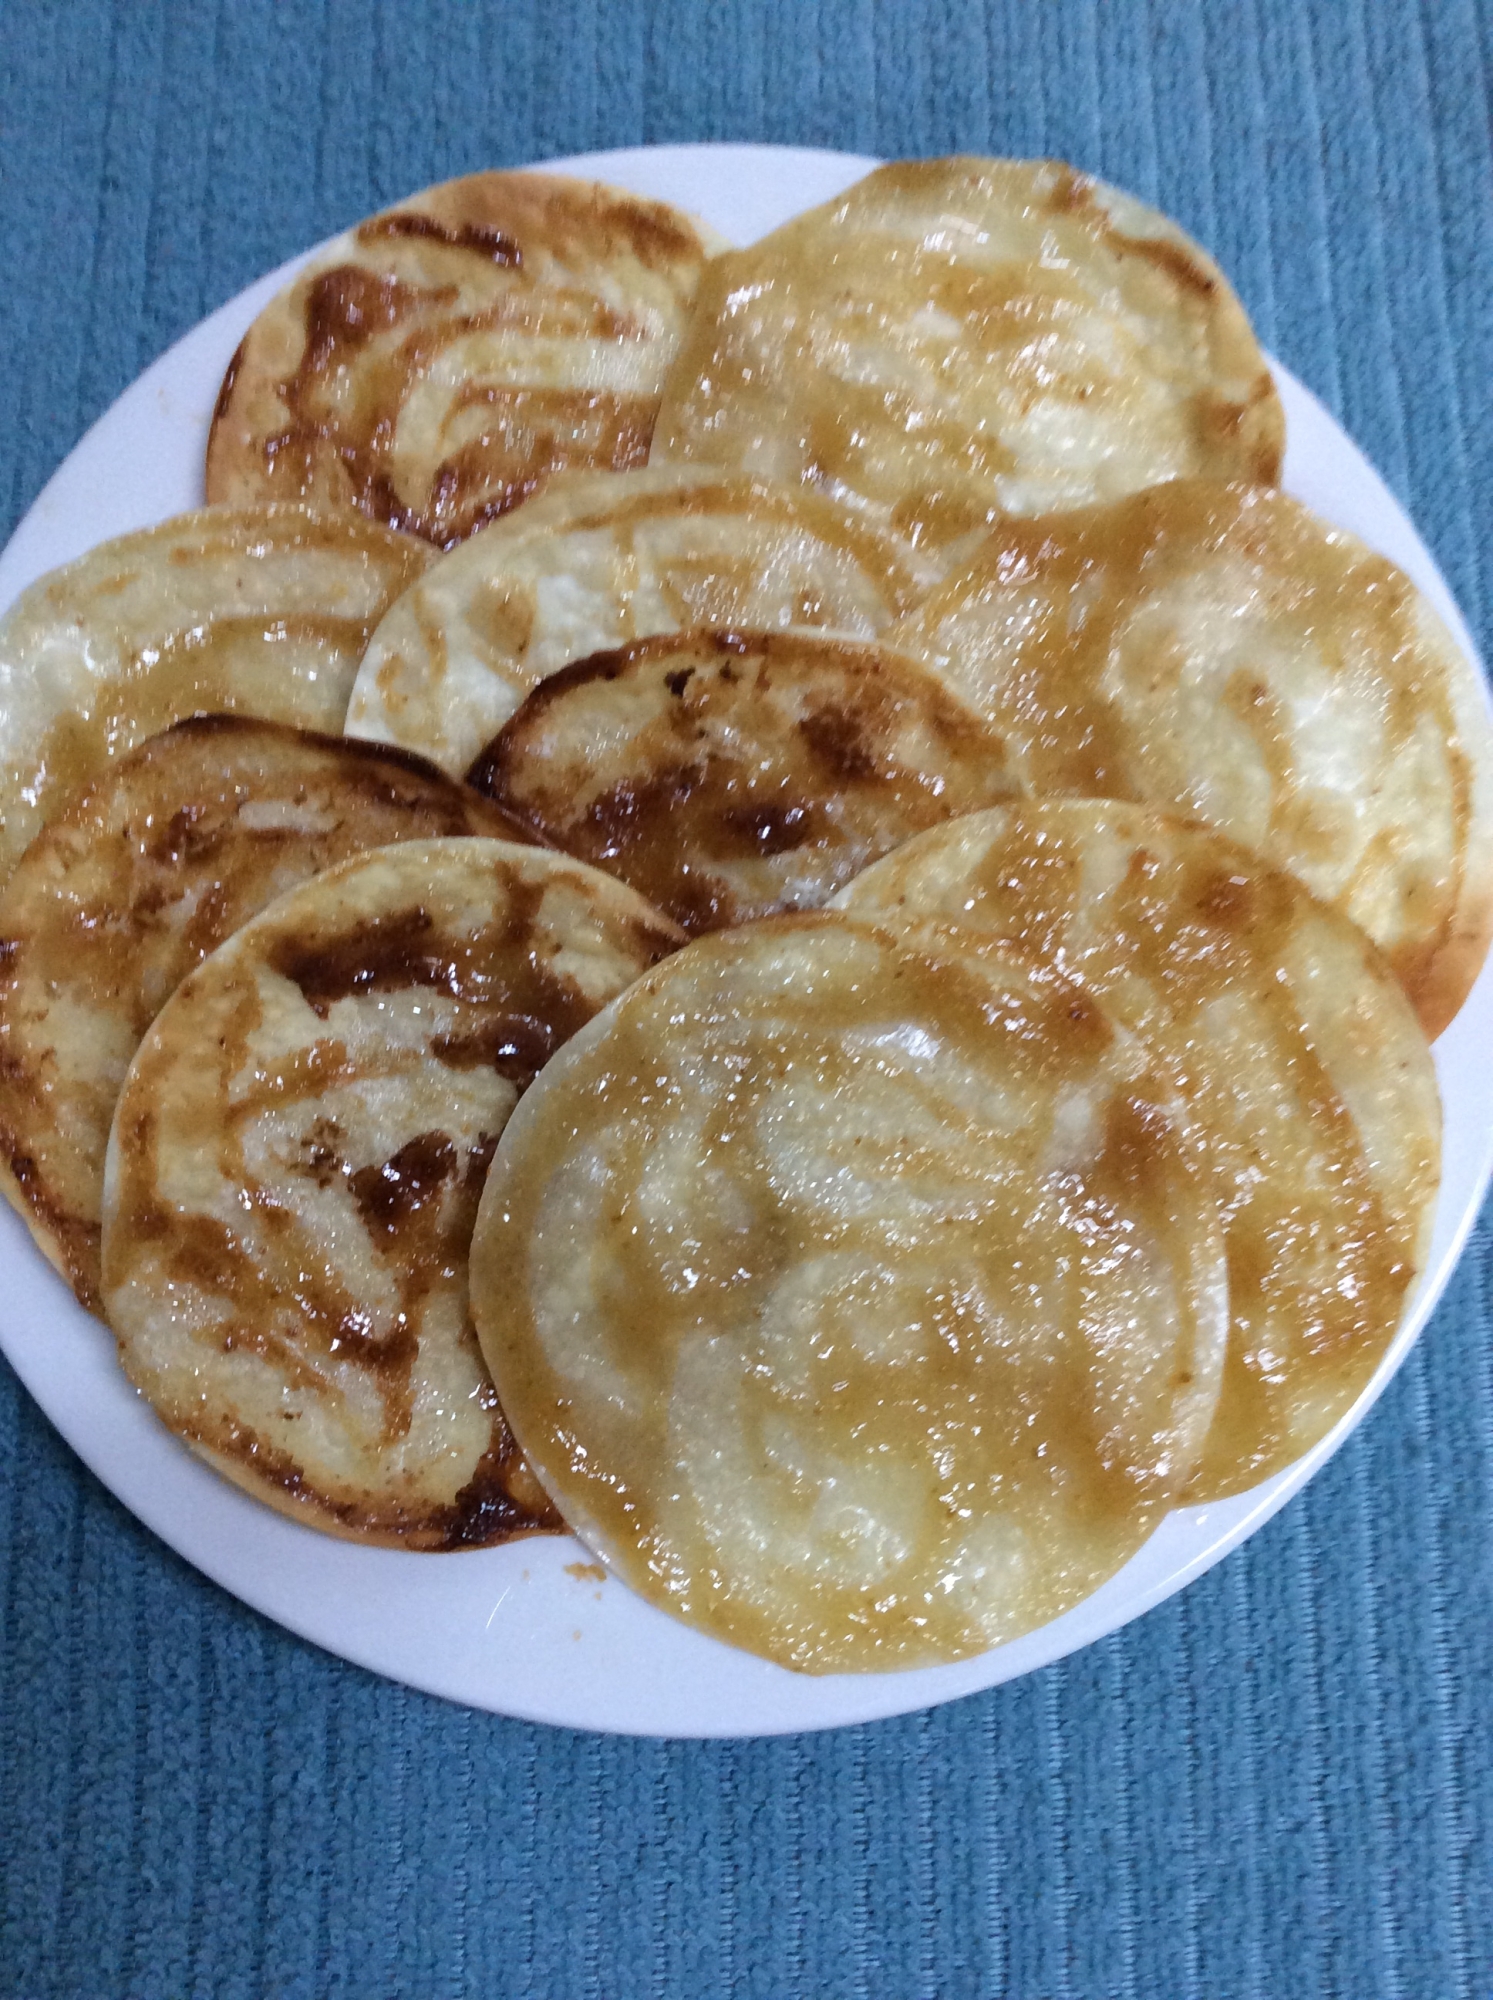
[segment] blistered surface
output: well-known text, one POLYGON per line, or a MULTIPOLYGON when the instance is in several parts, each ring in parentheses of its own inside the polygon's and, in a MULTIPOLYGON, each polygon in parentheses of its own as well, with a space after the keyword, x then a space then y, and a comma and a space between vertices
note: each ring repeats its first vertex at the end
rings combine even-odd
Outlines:
POLYGON ((459 776, 539 680, 572 661, 644 636, 698 626, 758 629, 813 627, 870 639, 910 607, 920 592, 892 537, 807 489, 729 475, 707 466, 557 475, 543 495, 446 556, 394 607, 371 641, 353 690, 346 724, 351 732, 419 749, 459 776))
POLYGON ((543 837, 626 880, 693 933, 777 912, 817 907, 868 863, 924 827, 1011 793, 1000 742, 935 676, 893 653, 813 635, 694 631, 645 641, 561 671, 536 688, 474 768, 473 781, 543 837))
POLYGON ((713 242, 680 210, 594 183, 541 174, 486 172, 433 187, 356 226, 317 259, 253 324, 224 379, 208 447, 207 492, 212 500, 290 499, 352 508, 447 547, 529 497, 551 473, 567 466, 619 468, 645 461, 665 372, 677 348, 702 264, 713 242))
POLYGON ((1351 923, 1227 839, 1130 806, 1082 801, 999 808, 917 838, 849 885, 838 906, 915 933, 934 925, 942 949, 1009 952, 1074 975, 1163 1051, 1182 1078, 1205 1136, 1227 1243, 1232 1326, 1223 1393, 1205 1454, 1186 1497, 1194 1502, 1241 1490, 1281 1469, 1324 1435, 1363 1389, 1394 1333, 1429 1236, 1439 1169, 1440 1114, 1429 1048, 1388 967, 1351 923))
POLYGON ((504 842, 477 839, 410 843, 360 857, 291 892, 238 932, 179 988, 136 1054, 115 1116, 106 1175, 103 1251, 104 1300, 127 1372, 168 1423, 251 1491, 333 1532, 417 1548, 456 1548, 556 1521, 513 1444, 467 1317, 466 1250, 488 1159, 515 1102, 556 1047, 678 938, 627 889, 574 862, 504 842))
POLYGON ((1004 739, 1013 771, 1033 794, 1098 795, 1151 803, 1206 820, 1259 851, 1355 919, 1385 951, 1432 1035, 1447 1023, 1472 985, 1493 927, 1493 735, 1477 676, 1405 574, 1282 493, 1186 481, 1103 508, 998 528, 966 565, 888 635, 888 641, 939 669, 1004 739))
POLYGON ((111 760, 193 712, 234 711, 315 730, 340 731, 359 657, 386 609, 431 560, 423 545, 353 516, 323 519, 299 507, 207 508, 111 541, 33 583, 0 622, 0 879, 7 873, 42 823, 111 760))
POLYGON ((0 1183, 46 1252, 88 1306, 98 1307, 100 1208, 106 1142, 117 1096, 142 1035, 181 979, 246 920, 292 886, 362 850, 408 839, 513 832, 503 816, 465 788, 401 753, 231 715, 186 720, 113 764, 36 837, 0 895, 0 1183))
POLYGON ((1276 480, 1283 446, 1284 420, 1264 361, 1241 307, 1212 259, 1163 216, 1059 163, 955 159, 899 163, 876 170, 838 199, 707 267, 692 324, 666 386, 652 461, 689 459, 812 484, 834 497, 865 506, 935 563, 989 521, 1111 498, 1179 475, 1276 480))
POLYGON ((1064 983, 960 965, 839 917, 778 920, 696 942, 636 986, 561 1053, 512 1122, 492 1168, 473 1245, 473 1305, 484 1349, 524 1447, 568 1519, 636 1589, 694 1625, 803 1670, 889 1668, 965 1656, 1032 1627, 1083 1596, 1133 1552, 1189 1471, 1215 1406, 1226 1319, 1221 1246, 1178 1108, 1142 1046, 1064 983))

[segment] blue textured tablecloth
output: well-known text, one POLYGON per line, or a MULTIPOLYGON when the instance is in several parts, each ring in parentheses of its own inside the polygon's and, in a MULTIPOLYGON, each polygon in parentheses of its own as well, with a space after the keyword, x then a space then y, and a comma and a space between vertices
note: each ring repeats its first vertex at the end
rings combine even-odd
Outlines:
MULTIPOLYGON (((0 1363, 0 1997, 494 1996, 549 2000, 986 1996, 1238 2000, 1493 1994, 1493 1388, 1489 1233, 1485 1221, 1425 1338, 1375 1414, 1301 1499, 1220 1569, 1116 1638, 1014 1686, 905 1721, 798 1739, 699 1747, 577 1736, 462 1712, 325 1657, 243 1609, 166 1552, 80 1468, 0 1363)), ((512 5, 0 0, 0 526, 7 531, 84 428, 167 342, 280 258, 412 189, 463 170, 606 146, 686 139, 770 140, 896 154, 965 150, 1066 155, 1171 210, 1222 258, 1268 344, 1330 404, 1410 506, 1488 653, 1493 359, 1493 9, 1470 0, 803 0, 512 0, 512 5)))

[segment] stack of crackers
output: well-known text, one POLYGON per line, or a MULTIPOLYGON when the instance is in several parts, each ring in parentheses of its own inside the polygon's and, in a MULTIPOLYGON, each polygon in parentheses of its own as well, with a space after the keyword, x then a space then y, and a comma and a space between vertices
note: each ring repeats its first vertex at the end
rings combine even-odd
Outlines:
POLYGON ((742 251, 668 205, 546 174, 484 173, 421 194, 337 239, 257 319, 224 378, 207 451, 205 509, 107 544, 31 587, 0 626, 0 1184, 167 1425, 228 1478, 310 1526, 359 1541, 445 1552, 569 1526, 629 1585, 691 1625, 805 1672, 884 1670, 967 1657, 1059 1615, 1119 1569, 1169 1510, 1247 1490, 1316 1444, 1356 1401, 1391 1341, 1426 1252, 1439 1172, 1440 1114, 1429 1044, 1465 1000, 1493 932, 1493 731, 1481 679, 1404 574, 1279 491, 1285 419, 1241 304, 1209 257, 1163 216, 1059 163, 958 159, 892 164, 742 251))

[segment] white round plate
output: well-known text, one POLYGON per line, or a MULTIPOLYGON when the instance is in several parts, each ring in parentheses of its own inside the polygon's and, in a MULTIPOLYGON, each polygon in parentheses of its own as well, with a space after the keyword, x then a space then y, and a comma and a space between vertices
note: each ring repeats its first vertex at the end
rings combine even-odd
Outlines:
MULTIPOLYGON (((354 1547, 288 1521, 211 1474, 163 1429, 117 1368, 111 1335, 83 1311, 33 1247, 21 1221, 0 1203, 0 1344, 27 1387, 79 1456, 140 1520, 224 1588, 291 1630, 375 1672, 478 1708, 559 1725, 664 1736, 745 1736, 830 1727, 905 1713, 1010 1680, 1108 1634, 1183 1587, 1256 1530, 1299 1490, 1365 1415, 1401 1362, 1447 1282, 1493 1167, 1493 961, 1435 1054, 1446 1114, 1442 1186, 1432 1255, 1412 1310, 1367 1391, 1331 1435, 1282 1475, 1238 1498, 1170 1516, 1130 1563, 1088 1600, 1052 1624, 979 1658, 942 1668, 859 1676, 803 1677, 694 1633, 595 1571, 578 1542, 554 1537, 443 1557, 354 1547)), ((152 365, 96 424, 53 476, 0 558, 0 610, 36 577, 105 539, 202 504, 202 462, 210 415, 225 367, 249 323, 305 259, 297 258, 223 306, 152 365)), ((876 163, 856 156, 770 147, 700 146, 629 150, 545 163, 681 204, 741 243, 837 192, 876 163)), ((1399 563, 1429 595, 1472 658, 1474 648, 1445 584, 1410 522, 1364 457, 1304 387, 1276 367, 1290 431, 1284 481, 1289 490, 1399 563)))

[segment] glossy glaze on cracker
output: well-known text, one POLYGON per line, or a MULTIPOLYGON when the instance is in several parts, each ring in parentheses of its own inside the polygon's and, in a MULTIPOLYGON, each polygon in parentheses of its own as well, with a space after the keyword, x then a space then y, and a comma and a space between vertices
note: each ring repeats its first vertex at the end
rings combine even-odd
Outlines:
POLYGON ((564 465, 624 468, 646 460, 663 376, 677 345, 707 247, 692 220, 667 205, 587 182, 540 174, 487 172, 430 188, 345 234, 264 311, 238 349, 220 391, 208 446, 206 482, 210 500, 288 498, 350 508, 448 548, 526 499, 564 465))
POLYGON ((868 510, 938 565, 967 537, 998 518, 1085 504, 1186 474, 1273 481, 1279 477, 1285 425, 1269 372, 1243 311, 1213 259, 1157 212, 1058 162, 959 158, 892 163, 750 247, 715 259, 702 280, 694 321, 667 383, 652 459, 710 462, 773 478, 803 481, 868 510))
POLYGON ((409 753, 233 716, 206 716, 180 723, 109 767, 34 840, 0 895, 0 1185, 85 1306, 98 1309, 100 1204, 105 1150, 116 1097, 139 1041, 180 980, 246 920, 296 884, 362 850, 403 840, 472 834, 525 838, 501 812, 409 753))
POLYGON ((696 940, 579 1034, 522 1105, 497 1153, 473 1244, 473 1307, 485 1351, 526 1452, 573 1525, 635 1589, 691 1624, 805 1671, 886 1669, 967 1656, 1059 1613, 1113 1571, 1144 1539, 1188 1474, 1215 1407, 1227 1316, 1221 1246, 1185 1113, 1146 1049, 1067 982, 978 966, 823 912, 696 940))
POLYGON ((1456 1013, 1484 956, 1493 922, 1493 731, 1484 689, 1433 611, 1402 571, 1285 495, 1257 488, 1179 481, 1107 507, 998 527, 975 555, 887 638, 939 670, 1004 739, 1015 775, 1030 793, 1127 798, 1209 821, 1292 873, 1359 923, 1385 952, 1432 1036, 1456 1013))
POLYGON ((882 649, 803 634, 694 631, 650 640, 576 663, 541 682, 473 767, 470 781, 552 844, 621 876, 693 934, 784 911, 818 907, 859 870, 917 830, 1010 794, 1000 742, 932 676, 882 649))
POLYGON ((176 721, 195 713, 231 711, 307 728, 339 731, 361 652, 386 610, 432 559, 423 544, 353 516, 326 519, 297 506, 202 509, 102 544, 28 587, 0 622, 0 878, 9 870, 41 825, 112 760, 176 721))
POLYGON ((809 489, 731 475, 707 466, 644 467, 625 474, 561 472, 540 496, 449 554, 395 605, 367 647, 349 703, 348 730, 417 749, 459 776, 539 680, 571 662, 649 635, 702 626, 736 629, 823 628, 851 638, 872 638, 915 603, 921 590, 894 538, 809 489))
POLYGON ((1364 1389, 1395 1332, 1427 1248, 1438 1181, 1440 1122, 1435 1076, 1422 1032, 1387 966, 1355 926, 1245 849, 1206 830, 1121 804, 1071 801, 1001 807, 912 841, 849 886, 836 906, 973 952, 1011 953, 1077 977, 1171 1060, 1203 1129, 1225 1229, 1232 1328, 1219 1412, 1187 1499, 1201 1503, 1246 1489, 1288 1465, 1324 1435, 1364 1389))
POLYGON ((126 1370, 172 1428, 263 1496, 334 1532, 411 1548, 450 1550, 557 1523, 514 1447, 466 1316, 466 1247, 492 1150, 514 1104, 548 1058, 595 1010, 678 940, 675 932, 623 887, 563 858, 497 841, 457 839, 380 849, 315 878, 253 919, 181 986, 146 1038, 128 1076, 111 1135, 105 1194, 103 1291, 126 1370))

